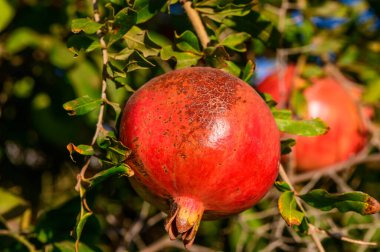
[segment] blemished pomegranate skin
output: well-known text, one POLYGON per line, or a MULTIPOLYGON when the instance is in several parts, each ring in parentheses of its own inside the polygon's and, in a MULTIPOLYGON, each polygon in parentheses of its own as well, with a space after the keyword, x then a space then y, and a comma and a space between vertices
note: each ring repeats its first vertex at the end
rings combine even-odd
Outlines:
MULTIPOLYGON (((357 94, 351 93, 343 87, 334 79, 329 77, 311 79, 312 85, 304 90, 304 96, 307 102, 307 114, 305 119, 315 118, 319 117, 329 126, 329 130, 325 135, 313 137, 307 137, 295 136, 296 141, 296 145, 293 149, 295 156, 296 166, 299 171, 306 171, 322 169, 341 162, 345 161, 358 152, 365 146, 367 139, 367 131, 360 113, 368 114, 363 108, 359 108, 356 101, 358 99, 357 94)), ((275 100, 280 98, 278 94, 278 79, 273 80, 273 76, 264 80, 258 87, 259 91, 266 92, 272 95, 275 100)), ((294 66, 289 66, 286 71, 286 78, 284 81, 288 90, 287 96, 281 98, 286 100, 290 99, 290 92, 291 84, 295 77, 294 66)), ((277 76, 277 73, 272 74, 277 76)))
POLYGON ((272 186, 277 176, 280 153, 279 133, 271 112, 265 103, 252 87, 236 77, 217 69, 206 67, 194 67, 181 70, 175 70, 152 79, 131 96, 124 109, 120 127, 120 140, 133 151, 132 157, 126 162, 136 173, 131 179, 132 185, 142 197, 168 213, 165 227, 172 239, 180 235, 187 248, 192 244, 201 219, 214 219, 238 213, 251 207, 261 199, 272 186))

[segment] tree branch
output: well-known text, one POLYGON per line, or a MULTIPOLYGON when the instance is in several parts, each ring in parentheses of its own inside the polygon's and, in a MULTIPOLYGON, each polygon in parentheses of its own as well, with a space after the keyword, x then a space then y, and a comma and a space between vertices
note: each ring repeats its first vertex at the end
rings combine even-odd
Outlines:
MULTIPOLYGON (((91 142, 92 147, 96 142, 97 137, 98 137, 100 132, 103 128, 103 121, 105 106, 105 101, 107 100, 106 91, 107 86, 106 79, 107 77, 106 66, 108 62, 108 55, 107 46, 104 39, 103 34, 100 29, 97 33, 101 47, 102 59, 103 59, 102 66, 102 70, 101 93, 101 98, 103 101, 100 107, 96 128, 94 135, 91 142)), ((77 178, 78 182, 75 188, 78 192, 81 181, 85 180, 85 174, 89 166, 91 158, 88 158, 82 168, 80 173, 77 178)), ((94 19, 98 24, 100 21, 100 17, 98 5, 97 0, 93 0, 92 4, 93 4, 94 19)))
MULTIPOLYGON (((103 36, 104 36, 101 30, 98 30, 97 33, 101 47, 102 61, 101 90, 101 96, 102 102, 100 106, 95 132, 91 142, 91 147, 95 144, 100 132, 103 128, 103 120, 105 108, 105 104, 107 100, 106 91, 107 85, 106 81, 107 75, 106 68, 108 61, 108 55, 107 46, 103 36)), ((90 156, 86 161, 80 172, 77 177, 77 183, 75 187, 76 190, 79 191, 81 200, 81 207, 80 218, 84 217, 85 211, 91 212, 91 209, 88 207, 85 196, 85 190, 82 186, 82 182, 86 182, 85 174, 90 164, 91 158, 90 156)), ((97 0, 93 0, 92 2, 94 17, 94 21, 98 23, 100 22, 100 15, 97 0)), ((79 250, 79 239, 77 236, 75 244, 75 251, 78 252, 79 250)))
POLYGON ((203 48, 206 48, 209 42, 210 41, 205 28, 199 15, 197 11, 193 8, 192 7, 192 2, 190 1, 185 0, 181 0, 181 3, 188 17, 191 22, 203 48))

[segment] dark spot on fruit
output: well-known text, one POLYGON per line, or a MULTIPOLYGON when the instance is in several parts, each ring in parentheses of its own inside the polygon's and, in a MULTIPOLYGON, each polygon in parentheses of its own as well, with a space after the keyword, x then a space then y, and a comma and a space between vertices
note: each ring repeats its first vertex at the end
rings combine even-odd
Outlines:
POLYGON ((187 157, 187 155, 183 153, 180 153, 179 155, 182 159, 186 159, 187 157))
POLYGON ((167 169, 166 165, 162 165, 162 168, 165 174, 166 173, 167 174, 168 173, 168 169, 167 169))

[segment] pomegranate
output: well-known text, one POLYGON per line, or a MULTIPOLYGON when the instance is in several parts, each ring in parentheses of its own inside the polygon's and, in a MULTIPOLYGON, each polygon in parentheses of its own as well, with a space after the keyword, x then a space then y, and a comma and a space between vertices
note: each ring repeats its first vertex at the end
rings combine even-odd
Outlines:
POLYGON ((126 162, 136 173, 131 179, 132 186, 145 199, 168 213, 165 226, 172 240, 180 235, 186 247, 190 247, 194 240, 201 219, 215 219, 238 213, 252 206, 262 198, 273 184, 277 176, 280 151, 278 130, 270 110, 253 88, 241 80, 220 70, 207 67, 195 67, 186 69, 173 71, 152 79, 131 96, 125 107, 121 121, 120 132, 121 141, 133 151, 132 157, 126 162))
MULTIPOLYGON (((307 118, 314 118, 318 117, 325 121, 330 128, 327 134, 316 137, 295 137, 298 144, 294 147, 295 159, 298 171, 303 171, 320 169, 346 160, 363 148, 366 142, 367 136, 367 132, 358 107, 352 95, 346 90, 334 79, 329 77, 321 78, 312 79, 312 85, 305 90, 304 95, 307 102, 307 118)), ((258 87, 259 91, 264 91, 273 94, 274 99, 279 98, 278 93, 278 82, 267 79, 262 82, 258 87)), ((289 99, 289 89, 294 78, 294 67, 292 66, 286 70, 288 71, 284 82, 288 90, 285 99, 289 99)), ((277 73, 272 74, 277 76, 277 73)))
POLYGON ((284 88, 280 87, 279 82, 279 77, 281 78, 280 74, 277 72, 273 73, 268 76, 259 84, 258 88, 261 92, 270 94, 275 101, 278 102, 282 101, 286 101, 290 95, 289 93, 292 87, 292 83, 294 79, 295 75, 295 67, 294 65, 290 65, 285 68, 285 70, 283 74, 283 82, 284 88))

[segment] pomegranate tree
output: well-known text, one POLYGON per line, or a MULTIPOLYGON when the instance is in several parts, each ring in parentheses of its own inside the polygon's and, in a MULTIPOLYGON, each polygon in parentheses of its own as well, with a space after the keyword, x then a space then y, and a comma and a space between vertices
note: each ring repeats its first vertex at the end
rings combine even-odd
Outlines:
MULTIPOLYGON (((360 113, 369 113, 360 110, 354 98, 358 99, 356 92, 352 94, 341 85, 334 79, 329 77, 311 79, 312 85, 306 88, 304 92, 304 96, 307 102, 307 118, 314 118, 318 117, 327 123, 330 129, 328 133, 324 135, 316 137, 296 137, 297 144, 294 148, 295 158, 298 170, 302 171, 320 169, 346 160, 363 148, 366 142, 367 136, 367 132, 360 113)), ((284 82, 286 90, 286 93, 281 96, 279 94, 279 84, 276 73, 264 80, 258 87, 260 91, 272 94, 275 100, 281 99, 290 100, 290 90, 295 79, 294 72, 294 66, 289 66, 286 70, 284 82)))
POLYGON ((280 151, 278 130, 270 110, 256 91, 243 81, 220 70, 207 67, 194 67, 186 69, 173 71, 152 79, 131 96, 125 107, 121 121, 120 132, 121 141, 133 151, 132 157, 126 162, 136 173, 131 179, 132 185, 142 197, 168 213, 165 226, 171 239, 181 236, 186 247, 193 243, 201 219, 215 219, 238 213, 252 206, 262 198, 273 184, 277 176, 280 151))

